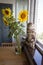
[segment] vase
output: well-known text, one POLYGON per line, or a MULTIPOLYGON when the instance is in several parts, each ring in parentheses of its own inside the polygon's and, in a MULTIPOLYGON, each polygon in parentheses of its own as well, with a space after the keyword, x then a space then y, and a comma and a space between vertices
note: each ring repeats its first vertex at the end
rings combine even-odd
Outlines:
POLYGON ((21 47, 19 35, 17 35, 16 40, 15 51, 16 54, 21 54, 21 47))

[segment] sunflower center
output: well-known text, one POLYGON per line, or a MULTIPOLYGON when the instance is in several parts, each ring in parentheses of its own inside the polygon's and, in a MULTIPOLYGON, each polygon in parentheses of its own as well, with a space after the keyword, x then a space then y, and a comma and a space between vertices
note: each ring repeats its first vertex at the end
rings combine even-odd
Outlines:
POLYGON ((5 22, 4 20, 5 24, 7 24, 6 20, 5 22))
POLYGON ((22 20, 23 19, 27 16, 23 13, 21 15, 22 20))
POLYGON ((8 16, 9 12, 9 11, 5 10, 5 12, 8 16))

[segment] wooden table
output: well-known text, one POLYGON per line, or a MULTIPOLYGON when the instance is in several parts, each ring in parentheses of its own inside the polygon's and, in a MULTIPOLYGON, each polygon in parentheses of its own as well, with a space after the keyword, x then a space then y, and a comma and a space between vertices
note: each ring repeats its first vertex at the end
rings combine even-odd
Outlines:
POLYGON ((24 54, 25 53, 23 53, 19 55, 17 55, 15 54, 15 50, 14 46, 10 47, 0 47, 0 65, 28 65, 28 63, 24 54))

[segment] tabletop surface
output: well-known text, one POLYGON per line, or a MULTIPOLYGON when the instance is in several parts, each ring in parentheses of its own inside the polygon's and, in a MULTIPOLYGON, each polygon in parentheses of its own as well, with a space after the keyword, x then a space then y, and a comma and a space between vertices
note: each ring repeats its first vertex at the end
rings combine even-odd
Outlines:
POLYGON ((25 53, 19 54, 17 55, 15 52, 15 48, 13 47, 0 47, 0 65, 28 65, 27 59, 26 58, 24 54, 25 53))

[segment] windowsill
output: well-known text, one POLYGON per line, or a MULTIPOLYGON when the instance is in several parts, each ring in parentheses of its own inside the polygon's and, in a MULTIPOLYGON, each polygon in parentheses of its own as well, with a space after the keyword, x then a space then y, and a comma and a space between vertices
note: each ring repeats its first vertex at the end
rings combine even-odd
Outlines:
MULTIPOLYGON (((43 55, 43 44, 41 44, 39 40, 37 41, 36 42, 36 47, 40 53, 41 54, 43 55)), ((26 37, 21 38, 24 40, 26 40, 26 37)))
POLYGON ((36 47, 41 54, 43 55, 43 46, 38 40, 36 43, 36 47))
POLYGON ((37 39, 40 44, 41 42, 41 45, 43 45, 43 41, 41 39, 37 39))

